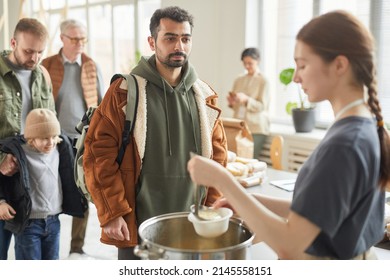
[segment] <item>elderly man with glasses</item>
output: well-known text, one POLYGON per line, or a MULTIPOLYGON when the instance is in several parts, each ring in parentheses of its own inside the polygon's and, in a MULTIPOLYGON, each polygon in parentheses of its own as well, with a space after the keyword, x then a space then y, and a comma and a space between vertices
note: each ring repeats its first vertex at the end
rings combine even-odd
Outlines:
MULTIPOLYGON (((88 107, 98 105, 102 99, 103 91, 103 79, 98 65, 88 56, 84 52, 84 47, 87 42, 86 27, 81 23, 73 19, 69 19, 62 22, 60 26, 60 36, 63 46, 58 54, 48 57, 42 61, 42 65, 46 67, 52 80, 53 88, 53 93, 56 109, 61 126, 65 134, 73 140, 78 134, 75 129, 75 127, 84 114, 88 107)), ((87 207, 83 219, 79 218, 73 218, 72 227, 72 237, 69 259, 87 259, 91 258, 83 251, 83 248, 89 212, 87 207)))

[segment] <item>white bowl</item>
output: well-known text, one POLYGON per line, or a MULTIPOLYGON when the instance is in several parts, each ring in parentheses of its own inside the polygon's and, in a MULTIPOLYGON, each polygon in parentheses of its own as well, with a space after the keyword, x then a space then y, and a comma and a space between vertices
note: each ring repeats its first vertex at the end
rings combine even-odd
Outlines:
MULTIPOLYGON (((217 212, 219 217, 208 220, 200 220, 193 214, 192 210, 189 215, 188 220, 193 223, 194 228, 197 234, 204 237, 209 238, 220 236, 228 230, 230 217, 233 215, 233 211, 228 208, 224 208, 212 209, 208 208, 205 210, 199 210, 202 211, 213 211, 217 212)), ((193 207, 191 206, 191 211, 193 207)))

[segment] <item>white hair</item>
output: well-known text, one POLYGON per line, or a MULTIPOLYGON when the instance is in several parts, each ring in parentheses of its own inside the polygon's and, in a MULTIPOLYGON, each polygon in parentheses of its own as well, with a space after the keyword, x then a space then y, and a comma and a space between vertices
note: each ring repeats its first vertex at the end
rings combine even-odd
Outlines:
POLYGON ((86 33, 86 27, 82 22, 72 19, 68 19, 70 20, 66 20, 61 23, 60 28, 61 34, 64 34, 66 31, 67 30, 71 28, 78 28, 83 29, 86 33))

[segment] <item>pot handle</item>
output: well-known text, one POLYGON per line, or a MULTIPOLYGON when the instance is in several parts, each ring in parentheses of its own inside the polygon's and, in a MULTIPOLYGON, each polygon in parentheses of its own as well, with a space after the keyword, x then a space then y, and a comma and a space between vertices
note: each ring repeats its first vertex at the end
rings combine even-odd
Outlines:
POLYGON ((244 227, 244 226, 248 228, 250 232, 251 232, 254 239, 253 243, 257 243, 262 241, 264 240, 256 239, 256 234, 252 231, 247 226, 244 220, 239 216, 235 214, 232 217, 236 219, 238 222, 239 220, 239 227, 244 227))
POLYGON ((149 246, 149 242, 144 241, 140 244, 135 246, 134 250, 134 254, 144 260, 154 260, 167 259, 164 255, 165 252, 166 251, 160 248, 153 248, 153 246, 149 246))

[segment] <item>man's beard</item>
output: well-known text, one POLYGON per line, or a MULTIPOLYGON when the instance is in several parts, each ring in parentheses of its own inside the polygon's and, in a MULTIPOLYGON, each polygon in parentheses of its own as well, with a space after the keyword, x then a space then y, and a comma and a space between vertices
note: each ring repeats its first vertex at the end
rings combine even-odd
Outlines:
POLYGON ((177 52, 175 53, 169 54, 167 58, 161 62, 169 68, 178 68, 184 66, 187 61, 187 56, 185 53, 181 52, 177 52), (183 60, 172 60, 171 58, 175 56, 181 56, 185 59, 183 60))
POLYGON ((33 70, 38 65, 32 60, 23 62, 18 56, 17 50, 14 51, 14 56, 17 64, 18 66, 25 70, 33 70))

